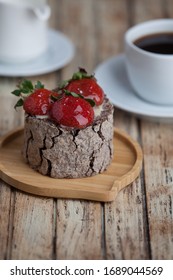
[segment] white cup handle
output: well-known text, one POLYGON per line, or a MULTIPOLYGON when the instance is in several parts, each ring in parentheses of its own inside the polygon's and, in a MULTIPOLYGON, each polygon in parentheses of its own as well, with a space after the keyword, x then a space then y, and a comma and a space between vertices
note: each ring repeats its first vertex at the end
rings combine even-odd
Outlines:
POLYGON ((40 7, 33 9, 33 10, 35 14, 40 20, 45 21, 50 17, 51 11, 50 7, 47 5, 40 7))

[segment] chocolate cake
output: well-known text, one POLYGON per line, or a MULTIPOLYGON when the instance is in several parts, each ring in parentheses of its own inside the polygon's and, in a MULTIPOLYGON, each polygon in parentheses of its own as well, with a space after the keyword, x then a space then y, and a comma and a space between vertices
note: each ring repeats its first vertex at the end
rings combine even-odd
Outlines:
POLYGON ((92 125, 82 129, 76 129, 59 125, 47 119, 41 119, 34 116, 25 116, 24 138, 23 156, 26 162, 34 169, 45 175, 55 178, 80 178, 95 175, 102 172, 107 169, 112 159, 113 153, 113 146, 112 142, 113 136, 113 107, 107 98, 105 98, 103 104, 103 108, 100 115, 96 117, 92 125))

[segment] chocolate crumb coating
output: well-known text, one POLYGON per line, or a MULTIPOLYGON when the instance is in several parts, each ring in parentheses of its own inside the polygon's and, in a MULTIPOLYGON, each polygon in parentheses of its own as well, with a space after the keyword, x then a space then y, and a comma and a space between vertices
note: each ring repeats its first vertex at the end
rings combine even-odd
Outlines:
POLYGON ((105 97, 103 104, 103 108, 100 115, 96 117, 92 125, 82 129, 77 129, 63 126, 55 123, 48 119, 40 119, 29 115, 25 117, 24 140, 23 150, 22 152, 24 159, 29 165, 30 167, 44 175, 47 175, 54 178, 81 178, 95 175, 102 172, 107 169, 107 168, 111 162, 113 155, 113 107, 107 98, 105 97))

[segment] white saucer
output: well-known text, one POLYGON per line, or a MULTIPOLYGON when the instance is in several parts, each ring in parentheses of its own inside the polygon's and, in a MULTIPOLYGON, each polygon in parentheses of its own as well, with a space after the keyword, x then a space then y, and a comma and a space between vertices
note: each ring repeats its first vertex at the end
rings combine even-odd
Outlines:
POLYGON ((125 67, 125 56, 122 54, 115 57, 113 57, 100 64, 95 71, 95 75, 99 83, 102 87, 113 104, 117 107, 124 110, 134 114, 141 118, 146 118, 151 120, 162 121, 167 121, 165 122, 173 121, 173 106, 164 106, 153 104, 143 100, 135 94, 128 80, 128 79, 125 67))
POLYGON ((71 41, 63 34, 57 31, 50 29, 49 28, 48 34, 49 46, 47 51, 41 56, 36 59, 36 60, 25 63, 18 64, 0 63, 0 75, 3 76, 9 76, 13 77, 20 76, 32 76, 36 75, 45 74, 59 69, 67 64, 73 58, 74 54, 74 47, 71 41))

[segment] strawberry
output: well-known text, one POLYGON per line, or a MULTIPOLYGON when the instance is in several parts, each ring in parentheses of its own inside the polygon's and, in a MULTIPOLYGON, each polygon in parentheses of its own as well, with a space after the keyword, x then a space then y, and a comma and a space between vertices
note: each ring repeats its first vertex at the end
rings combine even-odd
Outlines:
MULTIPOLYGON (((100 105, 103 103, 104 97, 104 93, 102 88, 98 85, 97 81, 93 75, 88 75, 86 71, 83 69, 79 68, 79 72, 73 74, 73 76, 71 80, 65 81, 64 88, 69 91, 72 92, 79 94, 85 97, 85 98, 92 99, 95 103, 96 105, 100 105)), ((62 86, 61 89, 63 88, 62 86)))
POLYGON ((52 104, 51 98, 50 97, 52 93, 52 92, 46 89, 38 89, 36 90, 24 100, 23 109, 24 107, 25 112, 31 115, 47 115, 49 111, 52 104))
POLYGON ((31 115, 47 115, 52 105, 52 96, 56 97, 58 94, 49 90, 44 88, 44 85, 43 85, 38 81, 34 88, 33 84, 30 82, 32 81, 24 80, 20 85, 19 83, 18 89, 15 90, 11 93, 13 94, 20 97, 20 98, 16 104, 15 107, 23 106, 25 112, 31 115))
POLYGON ((78 96, 76 96, 68 94, 69 95, 62 94, 62 97, 53 104, 50 111, 50 115, 53 120, 59 124, 66 126, 67 126, 80 129, 85 127, 89 125, 93 122, 94 116, 94 112, 92 107, 88 101, 78 96))
POLYGON ((83 78, 79 80, 73 80, 67 85, 66 89, 69 91, 74 92, 90 99, 94 100, 94 101, 97 106, 102 104, 103 103, 104 95, 103 91, 99 85, 97 83, 95 79, 87 78, 83 78))

